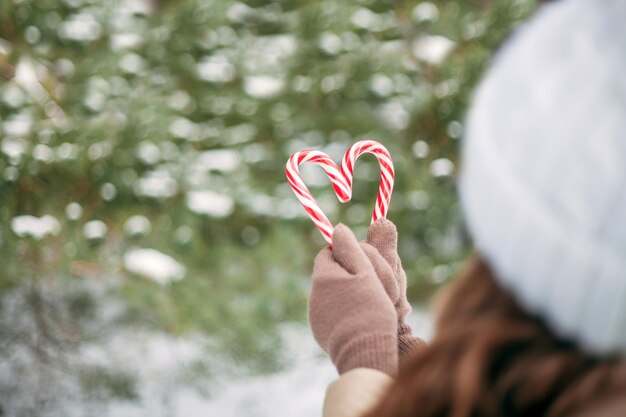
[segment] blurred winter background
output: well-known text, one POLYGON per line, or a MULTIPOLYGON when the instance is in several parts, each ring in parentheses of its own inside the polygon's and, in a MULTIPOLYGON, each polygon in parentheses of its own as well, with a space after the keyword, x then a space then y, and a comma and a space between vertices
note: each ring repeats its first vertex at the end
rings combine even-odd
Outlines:
MULTIPOLYGON (((353 141, 374 137, 388 146, 396 166, 396 187, 389 216, 399 227, 401 255, 408 273, 410 297, 417 305, 456 272, 468 249, 454 195, 457 148, 469 94, 491 54, 513 26, 533 11, 535 1, 282 0, 0 0, 0 416, 232 416, 319 415, 324 388, 335 372, 315 344, 306 325, 306 302, 313 256, 325 244, 285 182, 284 165, 291 152, 315 146, 338 159, 353 141)), ((357 165, 353 202, 340 206, 319 167, 303 167, 304 177, 331 219, 352 225, 363 238, 377 190, 378 168, 373 157, 365 155, 357 165)), ((419 334, 429 334, 428 313, 413 315, 419 334)))

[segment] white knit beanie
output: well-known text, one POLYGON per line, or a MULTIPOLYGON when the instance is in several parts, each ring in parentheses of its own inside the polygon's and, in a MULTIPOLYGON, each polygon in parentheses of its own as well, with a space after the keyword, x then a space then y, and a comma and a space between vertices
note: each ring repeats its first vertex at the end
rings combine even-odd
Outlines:
POLYGON ((484 256, 507 288, 511 290, 529 311, 541 315, 558 335, 573 339, 594 354, 626 353, 626 0, 561 0, 543 7, 530 22, 520 28, 497 55, 491 68, 476 92, 468 117, 458 187, 467 225, 478 252, 484 256))

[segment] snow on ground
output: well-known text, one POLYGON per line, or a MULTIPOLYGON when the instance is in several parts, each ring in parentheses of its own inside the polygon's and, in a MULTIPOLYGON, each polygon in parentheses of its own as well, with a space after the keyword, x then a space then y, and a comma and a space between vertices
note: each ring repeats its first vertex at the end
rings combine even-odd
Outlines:
MULTIPOLYGON (((287 352, 294 355, 293 367, 275 374, 241 380, 234 380, 224 384, 216 398, 207 402, 204 408, 200 407, 196 410, 189 410, 186 415, 217 415, 225 417, 260 417, 281 416, 320 417, 322 413, 322 406, 326 387, 338 376, 333 365, 316 343, 308 327, 302 326, 297 328, 291 328, 286 332, 287 352)), ((416 309, 408 321, 412 326, 416 334, 428 340, 432 333, 432 318, 426 310, 416 309)))
MULTIPOLYGON (((147 397, 142 403, 134 403, 130 402, 110 407, 108 415, 117 417, 170 416, 271 417, 281 416, 320 417, 326 387, 338 376, 330 361, 314 340, 308 327, 304 325, 288 325, 281 328, 285 343, 285 353, 292 365, 284 370, 273 374, 253 377, 248 376, 216 378, 217 388, 212 389, 211 396, 205 396, 196 390, 183 386, 171 386, 164 388, 164 375, 170 372, 163 368, 159 371, 159 364, 170 363, 175 357, 184 359, 185 355, 175 349, 169 351, 169 359, 165 356, 146 356, 143 367, 146 373, 142 378, 147 397), (167 403, 168 411, 163 409, 164 402, 158 400, 159 394, 165 389, 171 389, 167 403)), ((429 313, 422 309, 416 309, 408 319, 416 334, 428 340, 432 333, 432 320, 429 313)), ((161 350, 168 342, 153 340, 147 344, 162 344, 161 350)))
MULTIPOLYGON (((283 370, 271 374, 251 376, 247 370, 220 357, 207 357, 205 346, 211 341, 205 336, 194 335, 179 337, 143 328, 108 328, 106 337, 81 345, 70 353, 67 362, 68 366, 90 366, 113 370, 122 370, 135 378, 137 399, 131 400, 101 400, 81 394, 80 383, 68 373, 55 368, 44 371, 31 350, 23 345, 16 345, 0 357, 0 410, 3 416, 16 417, 23 415, 81 417, 85 416, 114 417, 180 417, 186 416, 253 417, 287 416, 320 417, 326 386, 337 377, 334 367, 314 340, 306 324, 285 324, 279 329, 284 342, 283 356, 287 365, 283 370), (196 375, 193 371, 199 361, 209 365, 210 377, 196 375)), ((6 324, 20 326, 19 336, 30 337, 35 333, 36 323, 23 314, 14 314, 24 309, 20 296, 14 293, 9 302, 5 302, 2 311, 6 324)), ((431 314, 424 310, 417 308, 408 320, 417 335, 429 340, 432 330, 431 314)), ((112 317, 123 307, 111 305, 106 314, 112 317)))

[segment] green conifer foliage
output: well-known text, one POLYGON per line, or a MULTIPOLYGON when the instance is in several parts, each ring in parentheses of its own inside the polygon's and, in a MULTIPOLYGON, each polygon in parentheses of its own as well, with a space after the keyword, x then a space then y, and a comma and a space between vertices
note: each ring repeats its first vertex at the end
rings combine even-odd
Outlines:
MULTIPOLYGON (((107 296, 123 302, 127 309, 124 319, 178 334, 196 330, 215 337, 217 348, 266 370, 277 366, 273 353, 280 342, 275 329, 278 322, 304 320, 312 259, 325 243, 296 200, 285 179, 284 167, 290 153, 306 148, 319 148, 338 158, 350 144, 365 137, 380 140, 391 151, 396 167, 396 186, 388 217, 399 226, 401 255, 408 275, 410 296, 418 301, 454 274, 469 249, 453 188, 464 115, 472 91, 490 56, 514 26, 536 7, 532 0, 457 1, 323 0, 316 1, 222 0, 153 1, 127 0, 0 0, 0 202, 0 287, 5 295, 25 285, 45 285, 71 295, 61 301, 71 316, 89 320, 90 306, 101 302, 101 297, 66 290, 88 282, 107 282, 107 296)), ((301 169, 331 221, 348 223, 362 239, 370 217, 378 182, 376 159, 365 155, 357 164, 353 202, 340 206, 318 167, 301 169)))

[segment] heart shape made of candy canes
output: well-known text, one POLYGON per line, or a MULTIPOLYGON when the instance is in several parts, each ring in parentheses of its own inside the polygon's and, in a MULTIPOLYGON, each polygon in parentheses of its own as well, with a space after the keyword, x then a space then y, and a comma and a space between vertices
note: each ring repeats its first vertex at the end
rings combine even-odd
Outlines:
POLYGON ((320 231, 327 242, 332 245, 333 225, 322 211, 300 176, 299 166, 304 163, 311 162, 320 165, 327 175, 340 202, 344 203, 350 200, 352 195, 352 184, 355 162, 358 157, 365 153, 370 153, 376 156, 380 166, 380 179, 378 195, 372 216, 372 223, 381 218, 386 217, 393 188, 395 174, 392 160, 388 150, 378 142, 371 140, 362 140, 350 146, 344 155, 340 169, 328 155, 323 152, 314 150, 305 150, 294 153, 289 159, 286 166, 286 176, 296 196, 309 216, 320 231))

